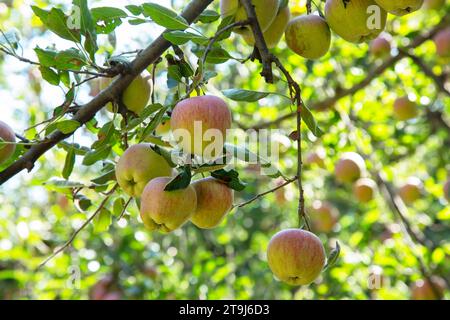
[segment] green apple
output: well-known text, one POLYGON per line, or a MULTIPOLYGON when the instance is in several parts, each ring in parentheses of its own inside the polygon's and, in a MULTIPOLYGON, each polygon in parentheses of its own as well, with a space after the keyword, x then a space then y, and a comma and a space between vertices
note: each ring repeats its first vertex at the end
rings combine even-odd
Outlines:
POLYGON ((214 159, 223 154, 223 146, 226 139, 226 132, 231 126, 231 113, 226 103, 221 99, 217 97, 208 95, 190 98, 180 101, 173 110, 170 123, 173 135, 179 146, 187 153, 199 155, 206 159, 214 159))
POLYGON ((312 233, 301 229, 286 229, 275 234, 270 240, 267 251, 267 257, 269 266, 271 270, 277 278, 286 283, 292 285, 307 285, 314 281, 320 274, 325 264, 326 259, 324 247, 318 237, 312 233))
POLYGON ((334 206, 327 202, 318 200, 314 200, 312 207, 307 210, 309 218, 311 222, 313 231, 323 233, 328 233, 332 231, 337 223, 339 218, 339 211, 334 206))
POLYGON ((354 152, 345 152, 341 157, 337 163, 335 167, 335 176, 338 182, 343 183, 349 182, 353 182, 359 178, 365 169, 365 163, 363 158, 358 154, 354 152))
POLYGON ((11 127, 9 125, 2 121, 0 121, 0 164, 3 163, 9 159, 14 153, 16 148, 16 144, 1 144, 1 141, 8 142, 15 142, 15 134, 11 127))
POLYGON ((147 183, 155 177, 170 176, 172 172, 172 169, 164 158, 153 150, 149 144, 141 143, 129 147, 120 158, 115 168, 116 178, 118 183, 125 193, 133 197, 140 197, 143 190, 147 183))
POLYGON ((165 233, 170 232, 182 226, 195 212, 197 204, 197 197, 194 189, 190 184, 187 188, 170 191, 164 190, 167 185, 173 178, 171 177, 159 177, 150 181, 145 187, 141 197, 141 202, 140 215, 147 229, 152 230, 158 230, 165 233))
MULTIPOLYGON (((263 32, 266 31, 274 20, 277 14, 279 5, 279 0, 252 0, 255 10, 257 19, 259 23, 260 27, 263 32)), ((239 0, 221 0, 220 5, 221 17, 234 16, 236 21, 243 21, 247 19, 247 14, 244 7, 239 0)), ((245 26, 240 28, 236 28, 234 31, 241 34, 246 34, 248 35, 252 33, 251 27, 245 26)))
POLYGON ((293 51, 304 58, 311 59, 317 59, 325 55, 328 51, 330 47, 331 35, 328 25, 324 19, 317 15, 311 15, 305 15, 299 16, 290 21, 286 27, 285 36, 287 46, 293 51))
POLYGON ((418 108, 416 104, 407 97, 405 96, 406 97, 401 97, 396 99, 394 103, 394 115, 398 120, 405 121, 417 117, 418 113, 418 108))
MULTIPOLYGON (((281 39, 284 32, 289 21, 290 17, 290 11, 288 6, 283 7, 285 8, 280 9, 275 19, 271 24, 267 30, 263 33, 264 39, 269 49, 275 48, 281 39)), ((243 37, 247 44, 253 46, 255 43, 253 33, 244 33, 243 37)))
POLYGON ((424 8, 428 9, 429 10, 434 10, 441 9, 443 6, 444 8, 445 2, 446 0, 425 0, 424 3, 424 8))
POLYGON ((371 41, 369 49, 371 54, 375 57, 378 58, 383 58, 389 56, 391 51, 391 46, 389 40, 384 36, 380 35, 375 39, 371 41))
POLYGON ((359 178, 355 183, 353 187, 353 192, 357 200, 362 203, 366 203, 370 201, 374 198, 375 191, 377 186, 375 181, 371 179, 367 178, 359 178))
POLYGON ((401 16, 411 13, 420 9, 424 1, 425 0, 374 0, 378 5, 386 11, 394 15, 401 16))
POLYGON ((447 28, 438 32, 433 39, 434 43, 436 47, 436 53, 441 57, 446 58, 450 57, 450 27, 447 28))
MULTIPOLYGON (((147 72, 143 72, 142 74, 138 75, 122 93, 122 102, 128 110, 133 112, 138 115, 142 112, 147 105, 149 101, 153 88, 151 77, 147 72)), ((100 82, 100 86, 101 90, 105 89, 113 80, 113 78, 101 78, 100 82)), ((113 104, 109 102, 106 106, 107 110, 111 112, 118 111, 113 109, 113 104)))
POLYGON ((415 177, 409 177, 406 182, 405 184, 400 187, 398 192, 400 196, 404 203, 408 205, 413 203, 417 200, 422 196, 423 188, 423 184, 421 180, 419 178, 415 177))
POLYGON ((349 1, 337 0, 327 0, 325 6, 325 17, 328 24, 333 31, 345 40, 354 43, 362 43, 376 38, 385 28, 387 16, 387 12, 377 6, 374 0, 353 0, 349 1))
POLYGON ((190 219, 193 224, 202 229, 210 229, 218 226, 226 215, 231 210, 233 203, 233 190, 228 187, 217 179, 210 177, 193 182, 191 186, 195 189, 197 197, 197 207, 194 214, 190 219))
POLYGON ((432 285, 429 280, 425 279, 426 280, 420 279, 413 283, 411 289, 411 295, 413 300, 437 300, 442 299, 446 288, 445 281, 441 278, 432 275, 431 280, 437 292, 434 291, 432 285))

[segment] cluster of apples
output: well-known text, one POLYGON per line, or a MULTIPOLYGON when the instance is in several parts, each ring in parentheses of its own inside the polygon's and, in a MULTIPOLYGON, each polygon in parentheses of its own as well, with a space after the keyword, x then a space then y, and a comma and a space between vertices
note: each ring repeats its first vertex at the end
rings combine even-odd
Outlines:
MULTIPOLYGON (((165 232, 170 232, 180 227, 189 220, 198 227, 206 229, 217 227, 233 206, 233 191, 223 182, 212 177, 204 178, 193 182, 187 188, 169 191, 164 190, 173 178, 173 170, 165 158, 152 149, 151 145, 146 143, 139 143, 129 147, 120 158, 115 169, 117 181, 125 193, 131 196, 140 198, 140 215, 147 229, 165 232)), ((182 149, 189 154, 201 155, 209 143, 203 139, 203 132, 210 129, 216 129, 225 136, 227 131, 231 126, 231 113, 226 103, 221 99, 214 96, 206 95, 186 99, 179 102, 173 109, 170 120, 170 130, 184 130, 191 133, 191 139, 185 139, 180 142, 182 149), (201 122, 203 131, 194 133, 194 122, 201 122)))
MULTIPOLYGON (((325 17, 312 14, 298 16, 289 21, 290 13, 287 0, 253 0, 256 16, 263 32, 264 38, 269 49, 273 48, 278 44, 284 32, 287 46, 298 55, 308 59, 317 59, 325 55, 329 50, 331 42, 331 33, 330 29, 346 41, 356 44, 375 40, 371 47, 376 56, 383 54, 390 49, 390 43, 383 37, 377 38, 385 28, 388 13, 398 16, 402 16, 418 10, 423 4, 425 0, 403 0, 399 1, 385 0, 326 0, 324 13, 325 17)), ((239 0, 220 0, 221 16, 234 16, 237 22, 247 18, 246 12, 239 0)), ((445 57, 450 56, 450 29, 446 28, 434 37, 438 55, 445 57)), ((255 41, 250 27, 244 26, 235 29, 249 45, 254 45, 255 41)), ((426 8, 437 9, 443 6, 445 0, 427 0, 426 8)))

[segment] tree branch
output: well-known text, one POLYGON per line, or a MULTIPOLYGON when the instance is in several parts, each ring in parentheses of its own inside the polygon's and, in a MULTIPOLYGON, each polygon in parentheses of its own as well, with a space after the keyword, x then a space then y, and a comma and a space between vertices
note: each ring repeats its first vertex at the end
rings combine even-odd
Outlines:
MULTIPOLYGON (((89 102, 81 106, 72 119, 77 121, 82 125, 90 120, 109 102, 113 101, 132 81, 132 80, 151 64, 155 62, 171 45, 161 34, 157 39, 141 52, 130 65, 130 69, 128 73, 122 75, 115 80, 104 90, 89 102)), ((0 173, 0 185, 2 184, 21 171, 25 169, 31 170, 38 158, 61 141, 72 135, 75 131, 69 134, 65 134, 57 130, 45 138, 43 142, 33 146, 23 155, 6 169, 0 173)), ((183 11, 181 15, 190 23, 191 23, 202 13, 213 0, 192 0, 183 11)))

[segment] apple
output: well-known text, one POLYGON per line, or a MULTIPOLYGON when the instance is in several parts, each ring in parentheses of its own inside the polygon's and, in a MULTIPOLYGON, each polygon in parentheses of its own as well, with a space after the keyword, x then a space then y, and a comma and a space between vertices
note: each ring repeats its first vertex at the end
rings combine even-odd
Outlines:
POLYGON ((382 58, 386 57, 390 55, 391 47, 389 40, 388 40, 385 36, 381 35, 375 39, 371 41, 370 46, 370 52, 374 57, 378 58, 382 58))
MULTIPOLYGON (((279 5, 279 0, 252 0, 252 4, 253 4, 260 27, 263 32, 267 30, 272 23, 276 17, 278 11, 279 5)), ((247 19, 247 14, 245 9, 240 0, 220 0, 220 10, 222 18, 229 16, 234 16, 236 21, 243 21, 247 19)), ((253 32, 249 26, 244 26, 239 28, 234 29, 234 31, 240 34, 245 34, 248 36, 253 32)))
POLYGON ((443 57, 445 58, 450 57, 450 27, 448 27, 438 32, 433 39, 434 42, 436 47, 436 52, 438 56, 443 57))
POLYGON ((354 43, 362 43, 376 38, 385 28, 387 16, 387 12, 377 6, 378 10, 375 12, 368 10, 377 4, 372 0, 353 0, 349 1, 337 0, 327 0, 325 6, 325 17, 328 24, 333 31, 345 40, 354 43))
POLYGON ((429 280, 425 279, 426 280, 420 279, 413 283, 411 287, 411 295, 413 300, 437 300, 442 299, 446 287, 443 279, 435 276, 434 275, 431 279, 437 292, 434 291, 432 286, 429 280))
POLYGON ((231 126, 231 113, 226 103, 221 99, 217 97, 208 95, 189 98, 178 102, 173 110, 170 123, 174 137, 180 147, 186 152, 191 154, 195 154, 207 159, 213 159, 223 154, 223 146, 226 139, 226 132, 231 126))
MULTIPOLYGON (((135 77, 128 87, 123 91, 122 96, 122 102, 128 110, 133 112, 138 115, 142 112, 147 105, 151 95, 153 89, 153 85, 151 80, 151 76, 147 72, 143 72, 143 73, 135 77)), ((102 90, 106 88, 113 80, 113 78, 100 78, 100 89, 102 90)), ((106 106, 107 110, 111 112, 115 112, 113 105, 110 101, 106 106)))
POLYGON ((335 167, 335 176, 338 182, 343 183, 349 182, 353 182, 359 178, 365 169, 365 163, 363 158, 358 154, 354 152, 345 152, 341 157, 337 163, 335 167))
POLYGON ((405 96, 406 97, 401 97, 396 99, 394 103, 394 116, 399 120, 404 121, 412 119, 418 116, 418 108, 416 104, 407 97, 405 96))
POLYGON ((169 133, 171 128, 170 125, 170 120, 168 119, 169 120, 164 120, 156 127, 155 132, 158 136, 163 136, 169 133))
POLYGON ((367 178, 360 178, 355 183, 353 188, 353 192, 358 201, 363 202, 361 203, 366 203, 370 201, 374 198, 374 194, 377 186, 375 181, 371 179, 367 178))
POLYGON ((194 214, 191 216, 190 221, 199 228, 206 229, 214 228, 220 224, 227 213, 231 210, 233 203, 233 190, 229 188, 223 183, 212 177, 208 177, 194 182, 190 185, 195 189, 197 197, 197 207, 194 214))
MULTIPOLYGON (((275 48, 279 42, 285 30, 290 18, 290 11, 288 6, 283 7, 285 8, 280 9, 277 15, 274 20, 269 27, 263 34, 266 44, 269 49, 275 48)), ((246 43, 253 46, 255 43, 253 33, 244 33, 243 37, 246 43)))
POLYGON ((107 275, 98 281, 93 285, 89 291, 89 298, 92 300, 122 300, 122 294, 117 288, 116 290, 114 280, 111 275, 107 275))
POLYGON ((197 204, 197 198, 195 190, 191 185, 184 189, 169 191, 164 190, 167 185, 173 178, 171 177, 158 177, 150 181, 145 187, 141 197, 141 202, 140 215, 146 228, 150 230, 158 230, 165 233, 170 232, 182 226, 195 212, 197 204))
POLYGON ((421 180, 419 178, 415 177, 409 177, 404 185, 401 186, 398 192, 401 198, 405 204, 411 204, 413 203, 421 197, 423 188, 423 184, 421 180))
POLYGON ((312 225, 312 229, 317 232, 323 233, 327 233, 331 232, 337 223, 339 216, 339 211, 333 206, 329 203, 324 201, 314 200, 312 207, 308 211, 308 215, 310 219, 312 225))
POLYGON ((275 234, 270 241, 267 250, 267 257, 269 266, 271 270, 277 278, 286 283, 292 285, 307 285, 314 281, 320 274, 325 264, 326 259, 324 248, 319 238, 309 231, 298 229, 286 229, 275 234))
POLYGON ((445 199, 450 202, 450 178, 445 182, 444 186, 443 191, 444 189, 444 195, 445 199))
POLYGON ((429 10, 436 10, 441 8, 445 5, 445 1, 447 0, 425 0, 424 3, 424 8, 428 9, 429 10))
POLYGON ((420 9, 423 4, 424 0, 374 0, 378 5, 386 11, 394 15, 398 16, 402 16, 411 13, 420 9))
POLYGON ((285 36, 287 46, 293 51, 304 58, 311 59, 317 59, 325 55, 328 51, 330 47, 331 37, 331 33, 327 24, 323 18, 317 15, 311 15, 305 15, 299 16, 291 20, 286 27, 285 36))
POLYGON ((318 149, 317 151, 311 152, 307 155, 305 161, 305 165, 310 165, 310 166, 315 164, 321 168, 325 168, 325 151, 322 149, 318 149))
MULTIPOLYGON (((7 124, 4 122, 0 120, 0 142, 2 141, 7 142, 15 142, 15 134, 11 127, 7 124)), ((0 143, 0 164, 3 163, 9 159, 14 153, 16 148, 16 144, 3 144, 3 145, 0 143)))
POLYGON ((153 150, 149 144, 141 143, 129 147, 120 158, 116 166, 115 170, 117 182, 124 192, 133 197, 140 197, 143 190, 147 183, 155 177, 168 176, 172 175, 172 169, 164 158, 153 150))

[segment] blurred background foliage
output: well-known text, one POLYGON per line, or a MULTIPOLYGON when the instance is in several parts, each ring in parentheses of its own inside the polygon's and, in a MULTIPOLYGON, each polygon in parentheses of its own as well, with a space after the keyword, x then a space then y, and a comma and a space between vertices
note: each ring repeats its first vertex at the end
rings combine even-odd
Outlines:
MULTIPOLYGON (((200 230, 190 223, 168 235, 147 232, 139 220, 137 206, 133 201, 121 220, 113 209, 114 202, 128 200, 124 194, 115 194, 106 206, 110 211, 105 223, 91 224, 80 233, 69 248, 36 272, 38 265, 69 237, 95 210, 103 198, 103 194, 84 188, 81 193, 92 202, 82 204, 70 200, 62 189, 42 184, 52 179, 61 179, 66 153, 61 147, 54 148, 39 160, 31 174, 23 172, 0 187, 0 299, 92 299, 105 287, 111 298, 141 299, 410 299, 410 285, 422 277, 418 256, 433 274, 448 278, 450 273, 450 206, 444 195, 443 186, 450 171, 450 138, 449 131, 435 125, 427 116, 426 108, 441 111, 450 124, 450 98, 439 92, 434 83, 410 59, 404 58, 355 94, 341 99, 330 108, 312 111, 325 135, 317 139, 304 127, 303 142, 304 155, 319 150, 325 153, 324 166, 306 165, 303 177, 307 207, 316 199, 331 202, 340 212, 339 222, 330 234, 318 234, 328 251, 339 241, 342 252, 337 263, 310 286, 292 287, 275 280, 267 265, 265 253, 270 237, 279 230, 297 226, 297 190, 294 184, 232 212, 220 226, 213 230, 200 230), (378 162, 365 162, 370 169, 383 170, 389 182, 397 188, 411 175, 424 180, 425 192, 422 198, 407 209, 407 220, 435 244, 430 248, 412 243, 398 218, 378 192, 374 200, 362 205, 353 197, 351 187, 337 183, 333 175, 334 165, 344 151, 357 151, 356 144, 378 162), (392 104, 396 97, 407 95, 419 103, 421 110, 417 119, 400 123, 392 117, 392 104), (382 271, 383 285, 377 291, 368 287, 368 278, 375 270, 382 271), (358 129, 351 133, 341 119, 340 113, 350 114, 358 129)), ((334 95, 338 89, 351 87, 366 77, 370 70, 382 62, 369 54, 367 44, 354 45, 333 35, 331 51, 319 61, 308 61, 292 53, 282 40, 274 52, 302 86, 304 102, 310 105, 334 95)), ((51 117, 52 110, 64 100, 64 91, 43 81, 37 68, 0 54, 0 89, 1 119, 10 123, 18 133, 51 117)), ((34 46, 46 47, 54 43, 59 50, 70 46, 45 29, 39 19, 33 15, 30 6, 70 8, 70 1, 10 1, 0 1, 0 26, 2 30, 19 29, 24 56, 32 58, 34 46)), ((222 64, 206 66, 218 74, 208 83, 206 92, 224 97, 220 91, 232 88, 287 93, 286 83, 265 84, 259 73, 261 67, 259 63, 230 60, 222 64)), ((393 52, 406 45, 419 34, 430 29, 450 12, 449 1, 441 10, 421 10, 405 17, 390 16, 386 30, 392 35, 393 52)), ((144 48, 162 29, 153 24, 130 25, 125 22, 116 29, 115 37, 100 36, 99 60, 109 55, 144 48)), ((251 127, 292 112, 291 106, 281 97, 272 95, 254 103, 229 101, 236 126, 251 127)), ((262 175, 257 167, 243 164, 237 168, 247 188, 235 194, 235 202, 239 203, 275 186, 280 182, 262 175)), ((296 144, 287 137, 295 128, 295 118, 290 118, 272 127, 280 130, 279 140, 281 153, 278 165, 285 176, 294 177, 296 168, 296 144)), ((427 41, 413 51, 437 74, 442 74, 450 61, 437 57, 433 41, 427 41)), ((236 59, 244 59, 253 51, 239 36, 233 35, 219 44, 236 59)), ((90 166, 83 166, 78 156, 71 179, 87 184, 100 173, 101 163, 90 166)), ((163 103, 170 92, 166 84, 167 73, 162 63, 157 70, 156 100, 163 103)), ((67 140, 89 147, 98 137, 83 128, 67 140)), ((88 1, 91 7, 106 5, 119 7, 136 1, 88 1)), ((208 36, 213 36, 218 22, 196 25, 208 36)), ((90 86, 86 83, 76 97, 81 102, 90 100, 90 86)), ((290 0, 292 13, 305 13, 305 2, 290 0)), ((187 1, 175 0, 162 3, 180 12, 187 1)), ((189 44, 182 47, 193 66, 197 63, 189 44)), ((100 124, 111 120, 111 114, 103 111, 96 117, 100 124)), ((38 131, 34 129, 24 132, 31 139, 38 131)), ((218 0, 210 8, 218 11, 218 0)), ((112 153, 109 160, 117 159, 112 153)))

